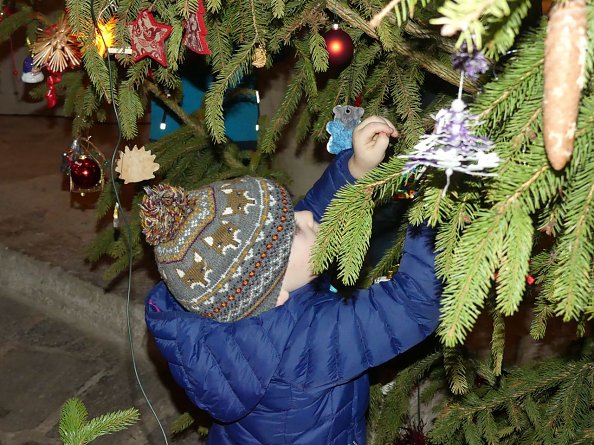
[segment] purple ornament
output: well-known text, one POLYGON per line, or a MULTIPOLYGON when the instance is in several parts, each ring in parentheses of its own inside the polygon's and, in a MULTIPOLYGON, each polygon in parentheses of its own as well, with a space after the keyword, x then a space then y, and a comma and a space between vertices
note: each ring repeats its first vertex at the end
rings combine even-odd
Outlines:
POLYGON ((459 51, 452 55, 452 62, 453 68, 459 71, 464 72, 465 76, 472 80, 476 80, 480 75, 486 72, 489 68, 489 62, 482 52, 473 47, 473 52, 469 52, 466 42, 463 42, 459 51))

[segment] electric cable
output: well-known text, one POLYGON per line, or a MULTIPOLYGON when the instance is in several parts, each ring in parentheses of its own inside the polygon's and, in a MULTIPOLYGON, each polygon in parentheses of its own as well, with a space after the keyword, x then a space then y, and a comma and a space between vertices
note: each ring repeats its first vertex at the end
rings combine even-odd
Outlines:
MULTIPOLYGON (((137 364, 135 356, 130 313, 131 298, 133 255, 131 242, 132 236, 130 225, 124 213, 122 211, 120 218, 123 225, 127 230, 126 244, 128 256, 128 277, 126 307, 126 321, 128 338, 134 375, 143 396, 161 431, 165 444, 169 445, 166 433, 162 424, 146 392, 139 376, 137 364)), ((106 49, 109 78, 110 98, 117 126, 117 131, 118 137, 111 157, 109 169, 110 173, 110 180, 116 201, 116 205, 121 209, 123 209, 115 180, 115 172, 114 170, 115 158, 122 140, 122 136, 121 123, 114 96, 113 76, 111 62, 110 52, 104 37, 99 27, 94 8, 94 0, 90 0, 91 12, 91 16, 95 32, 98 32, 106 49)))

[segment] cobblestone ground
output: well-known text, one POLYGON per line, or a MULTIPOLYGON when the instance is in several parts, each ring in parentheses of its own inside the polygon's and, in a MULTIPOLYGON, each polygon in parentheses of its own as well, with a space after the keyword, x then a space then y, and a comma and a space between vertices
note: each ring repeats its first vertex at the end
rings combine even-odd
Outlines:
MULTIPOLYGON (((115 410, 136 406, 141 412, 141 420, 127 430, 96 440, 92 444, 160 444, 165 443, 161 433, 142 396, 134 377, 129 351, 78 330, 67 324, 48 317, 39 309, 24 305, 11 296, 0 294, 0 336, 3 340, 0 348, 0 445, 49 445, 60 444, 58 433, 59 414, 62 403, 72 397, 78 397, 86 404, 90 418, 115 410)), ((183 394, 171 393, 165 388, 175 386, 169 381, 167 371, 161 376, 155 372, 155 364, 141 361, 138 366, 142 382, 166 428, 178 416, 171 406, 177 397, 180 405, 185 403, 183 394)), ((170 440, 171 444, 196 444, 200 442, 194 432, 170 440)))

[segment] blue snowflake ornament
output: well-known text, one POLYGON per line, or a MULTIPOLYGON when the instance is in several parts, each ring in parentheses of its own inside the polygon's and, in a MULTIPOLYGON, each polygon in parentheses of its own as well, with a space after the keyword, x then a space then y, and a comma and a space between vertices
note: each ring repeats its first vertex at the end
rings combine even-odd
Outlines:
POLYGON ((466 104, 460 99, 455 99, 449 109, 441 109, 435 117, 436 122, 434 132, 428 135, 423 135, 410 153, 401 157, 408 159, 404 167, 404 173, 408 173, 415 169, 430 167, 435 167, 445 170, 447 181, 442 194, 445 194, 450 184, 450 178, 454 171, 477 176, 494 176, 497 174, 485 170, 495 168, 502 162, 497 154, 491 151, 494 146, 492 141, 485 137, 474 135, 472 128, 478 124, 478 117, 465 110, 466 104))
POLYGON ((359 124, 364 113, 364 109, 362 108, 349 105, 344 106, 338 105, 333 108, 334 119, 326 124, 326 131, 331 135, 327 144, 327 151, 333 154, 337 154, 352 147, 352 134, 355 127, 359 124))

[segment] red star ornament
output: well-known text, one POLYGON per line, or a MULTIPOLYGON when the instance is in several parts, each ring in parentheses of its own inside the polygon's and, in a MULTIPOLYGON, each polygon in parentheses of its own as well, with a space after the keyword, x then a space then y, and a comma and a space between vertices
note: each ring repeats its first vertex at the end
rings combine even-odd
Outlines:
POLYGON ((172 26, 167 25, 156 22, 152 13, 147 10, 143 10, 139 14, 138 18, 126 25, 130 33, 132 48, 132 57, 134 62, 148 56, 165 67, 167 67, 166 55, 164 48, 164 41, 170 34, 172 30, 172 26))
POLYGON ((191 15, 185 23, 186 31, 182 42, 191 50, 199 54, 210 54, 211 52, 206 41, 207 30, 204 22, 203 15, 205 11, 202 0, 200 0, 195 14, 191 15))

